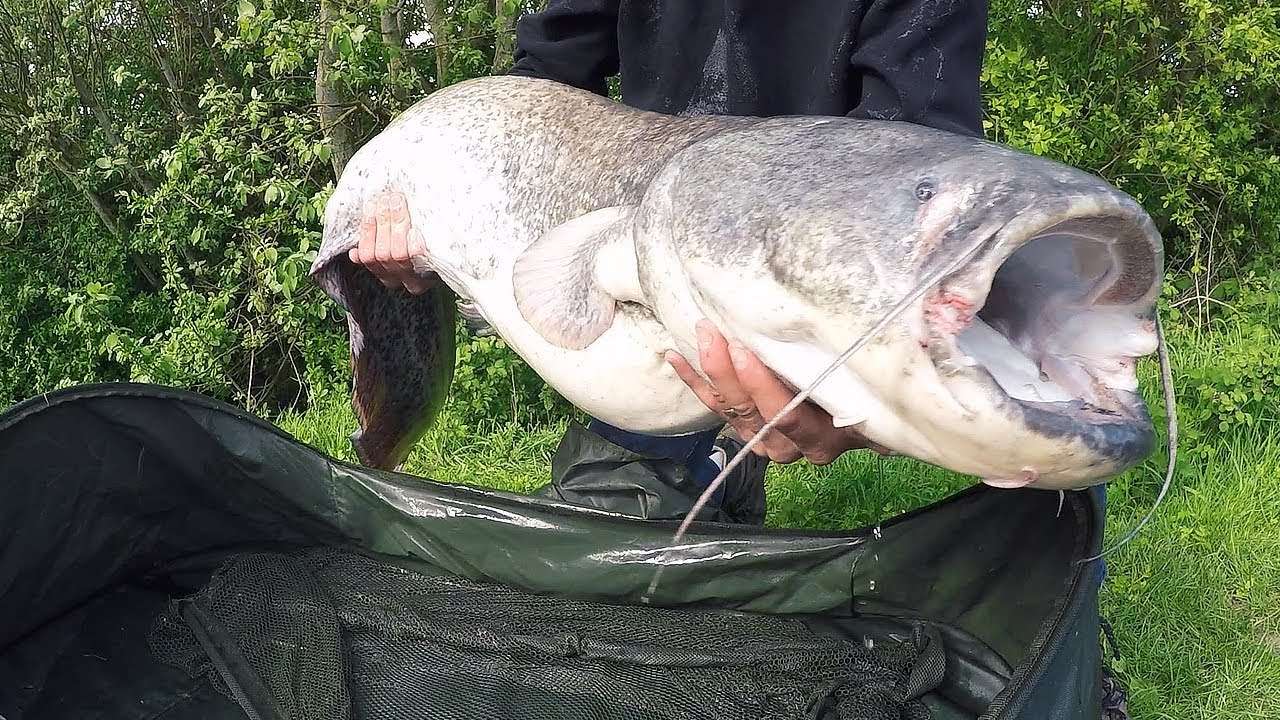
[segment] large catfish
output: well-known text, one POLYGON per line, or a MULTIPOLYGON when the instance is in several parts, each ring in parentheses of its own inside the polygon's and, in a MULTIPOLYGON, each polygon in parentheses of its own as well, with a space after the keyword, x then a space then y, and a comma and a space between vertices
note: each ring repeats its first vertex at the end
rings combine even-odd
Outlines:
POLYGON ((323 242, 312 275, 348 313, 360 430, 352 436, 362 463, 387 469, 401 463, 443 403, 453 373, 455 300, 477 328, 485 323, 566 399, 591 416, 632 431, 665 436, 694 432, 720 422, 664 362, 671 348, 696 362, 695 323, 704 316, 752 350, 782 379, 805 387, 904 298, 919 296, 813 391, 810 399, 884 448, 998 485, 1077 489, 1104 481, 1139 463, 1153 448, 1154 428, 1136 388, 1135 361, 1156 350, 1155 304, 1162 276, 1162 238, 1135 200, 1091 174, 997 144, 902 122, 823 117, 676 117, 633 109, 556 82, 496 75, 441 89, 415 105, 354 154, 326 208, 323 242), (424 277, 444 280, 423 296, 386 288, 347 259, 371 196, 400 191, 428 251, 418 264, 424 277), (920 292, 921 282, 949 264, 956 266, 920 292))

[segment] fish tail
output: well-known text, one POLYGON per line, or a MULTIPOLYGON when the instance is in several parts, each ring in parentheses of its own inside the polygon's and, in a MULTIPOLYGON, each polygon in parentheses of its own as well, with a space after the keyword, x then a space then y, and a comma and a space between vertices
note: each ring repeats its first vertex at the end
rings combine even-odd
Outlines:
POLYGON ((436 283, 422 295, 387 288, 366 271, 347 272, 346 288, 350 291, 351 307, 348 315, 353 381, 352 405, 360 427, 350 438, 361 465, 389 470, 400 466, 443 408, 453 379, 456 360, 455 329, 457 313, 454 295, 445 283, 436 283))
POLYGON ((431 283, 428 290, 419 294, 384 286, 370 271, 356 265, 348 257, 349 251, 359 245, 361 218, 369 196, 386 188, 392 179, 386 171, 377 171, 381 177, 371 177, 378 162, 360 163, 359 155, 352 162, 326 205, 322 242, 310 271, 311 278, 347 313, 353 386, 352 405, 360 426, 350 437, 360 464, 389 471, 400 466, 442 408, 452 381, 456 357, 456 296, 444 282, 431 283))

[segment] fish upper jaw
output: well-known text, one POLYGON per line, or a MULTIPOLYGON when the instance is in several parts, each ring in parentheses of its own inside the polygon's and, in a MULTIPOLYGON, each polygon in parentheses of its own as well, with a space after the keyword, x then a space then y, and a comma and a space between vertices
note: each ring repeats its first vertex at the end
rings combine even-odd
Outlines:
MULTIPOLYGON (((1154 310, 1163 260, 1159 240, 1147 216, 1120 195, 1097 193, 1086 198, 1069 197, 1021 212, 988 238, 970 265, 950 276, 920 301, 918 343, 937 373, 941 384, 963 410, 949 422, 973 424, 967 433, 994 454, 989 459, 970 457, 991 485, 1073 489, 1103 482, 1138 463, 1154 448, 1154 433, 1146 405, 1137 391, 1136 361, 1156 350, 1154 310), (1009 436, 1005 442, 976 437, 981 433, 1009 436)), ((957 443, 948 452, 967 452, 957 443)), ((952 238, 950 248, 965 239, 952 238)))

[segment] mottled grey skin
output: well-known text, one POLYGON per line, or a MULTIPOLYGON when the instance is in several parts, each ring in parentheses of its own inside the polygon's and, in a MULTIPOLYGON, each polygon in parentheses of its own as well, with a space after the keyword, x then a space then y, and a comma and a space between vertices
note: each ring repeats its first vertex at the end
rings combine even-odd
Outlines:
MULTIPOLYGON (((902 123, 831 118, 674 117, 640 111, 548 81, 496 76, 451 86, 414 106, 353 158, 326 210, 325 238, 312 272, 328 293, 351 311, 355 398, 364 433, 355 439, 363 463, 379 467, 397 466, 439 408, 452 370, 453 310, 436 295, 408 301, 371 284, 351 303, 360 271, 348 262, 366 199, 387 188, 402 192, 431 252, 422 274, 436 273, 462 297, 555 228, 604 208, 620 208, 618 221, 564 254, 529 252, 516 265, 517 283, 529 282, 564 259, 559 291, 541 307, 528 287, 514 288, 524 320, 508 315, 498 330, 511 337, 534 327, 559 348, 590 347, 605 325, 658 328, 685 357, 696 357, 691 328, 703 313, 756 351, 774 341, 837 355, 932 271, 969 252, 977 253, 850 361, 856 376, 893 402, 868 427, 916 441, 925 459, 977 467, 974 453, 997 452, 1003 439, 966 434, 964 417, 1044 443, 1044 464, 1057 483, 1089 482, 1132 466, 1150 451, 1154 435, 1140 397, 1100 384, 1098 407, 1009 398, 984 367, 965 366, 959 338, 980 307, 1014 344, 1034 353, 1043 345, 1056 307, 1109 311, 1122 329, 1153 315, 1162 259, 1159 235, 1137 202, 1086 173, 987 142, 902 123), (639 297, 607 306, 594 258, 623 241, 635 260, 637 277, 605 279, 639 297), (1116 276, 1102 280, 1052 275, 1062 253, 1086 272, 1094 260, 1068 257, 1096 234, 1116 276), (953 409, 911 414, 913 398, 928 404, 949 393, 953 409), (1040 248, 1016 261, 1011 256, 1032 244, 1040 248)), ((795 385, 807 372, 794 354, 772 367, 795 385)), ((463 313, 470 327, 482 327, 487 307, 481 303, 463 313)), ((561 392, 601 381, 599 376, 561 379, 561 392)))
MULTIPOLYGON (((805 295, 811 302, 835 310, 855 292, 909 288, 921 275, 921 268, 936 264, 982 224, 1005 225, 1017 218, 1027 224, 1042 224, 1065 215, 1090 211, 1075 204, 1077 195, 1097 196, 1100 180, 1085 172, 1058 164, 1027 163, 1029 155, 981 140, 907 124, 866 121, 782 118, 763 122, 745 130, 724 132, 676 155, 659 176, 644 211, 663 222, 669 212, 676 222, 671 234, 682 256, 717 258, 725 273, 753 273, 765 266, 779 283, 805 295), (929 243, 921 243, 912 226, 923 205, 916 191, 927 189, 936 196, 952 190, 972 189, 986 206, 929 243), (811 128, 803 134, 795 132, 798 121, 811 128), (799 235, 810 239, 803 245, 790 241, 799 235), (708 226, 721 229, 713 235, 703 231, 708 226), (874 193, 857 193, 854 189, 874 188, 874 193)), ((1128 222, 1149 222, 1142 208, 1118 192, 1110 196, 1112 211, 1128 222)), ((1156 282, 1149 266, 1138 262, 1131 280, 1139 297, 1156 282)), ((1008 254, 1015 247, 992 242, 987 255, 1008 254)), ((962 278, 983 282, 967 268, 962 278)), ((641 257, 642 272, 656 267, 641 257)), ((1146 259, 1153 250, 1145 246, 1137 250, 1146 259)))
MULTIPOLYGON (((455 366, 453 293, 441 282, 421 297, 386 291, 368 271, 351 263, 346 254, 359 243, 359 226, 366 200, 383 189, 394 188, 410 198, 411 209, 422 210, 416 199, 446 191, 421 178, 427 169, 405 166, 405 149, 421 143, 438 127, 447 126, 465 147, 463 151, 507 176, 519 176, 506 193, 475 212, 511 212, 523 216, 526 244, 547 230, 592 209, 637 202, 662 164, 677 150, 703 137, 758 122, 749 118, 720 117, 678 118, 634 109, 548 81, 497 76, 443 88, 408 109, 359 151, 348 165, 326 209, 324 239, 310 273, 326 292, 348 312, 354 382, 353 403, 362 428, 351 437, 362 464, 387 469, 399 466, 442 408, 455 366)), ((484 331, 483 309, 467 306, 462 311, 470 329, 484 331)), ((465 268, 478 278, 487 276, 493 256, 465 268)), ((432 268, 422 268, 424 278, 436 274, 432 268)), ((420 216, 414 224, 430 233, 420 216)))
MULTIPOLYGON (((914 286, 928 269, 938 267, 977 242, 983 246, 977 256, 941 284, 940 292, 960 296, 1010 317, 1027 334, 1035 320, 996 304, 1004 282, 994 282, 997 269, 1037 231, 1054 226, 1114 239, 1124 272, 1095 304, 1133 308, 1137 317, 1154 321, 1162 255, 1159 234, 1139 203, 1091 174, 986 141, 903 123, 820 119, 780 118, 721 133, 679 152, 657 176, 637 215, 637 236, 655 243, 637 242, 641 283, 658 306, 684 280, 671 277, 672 254, 688 267, 715 258, 706 271, 736 277, 743 291, 738 302, 738 327, 760 323, 768 308, 752 304, 751 292, 769 278, 833 318, 854 303, 885 310, 914 286), (968 211, 958 212, 932 234, 920 232, 919 217, 937 197, 960 192, 971 193, 968 211)), ((993 409, 1044 435, 1077 439, 1095 453, 1097 476, 1120 474, 1151 453, 1155 437, 1144 401, 1135 393, 1116 391, 1114 415, 1078 422, 1080 415, 1067 408, 1003 398, 993 409)), ((771 329, 775 337, 813 337, 823 331, 798 317, 771 329)), ((849 343, 880 316, 867 311, 862 324, 840 339, 849 343)), ((956 354, 953 341, 944 350, 933 349, 935 366, 956 354)), ((990 382, 982 369, 955 369, 976 382, 990 382)), ((902 323, 871 341, 872 345, 891 343, 902 323)), ((898 369, 908 382, 918 369, 906 364, 898 369)), ((658 314, 670 321, 677 313, 674 307, 658 314)), ((1019 288, 1025 298, 1035 296, 1035 288, 1019 288)))

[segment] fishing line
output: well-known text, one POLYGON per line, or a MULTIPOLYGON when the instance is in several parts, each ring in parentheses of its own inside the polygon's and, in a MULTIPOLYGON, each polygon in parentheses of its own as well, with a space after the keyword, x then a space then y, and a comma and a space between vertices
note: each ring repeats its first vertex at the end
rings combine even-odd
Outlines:
MULTIPOLYGON (((983 233, 980 240, 948 264, 930 274, 909 293, 901 299, 879 320, 865 332, 815 379, 803 389, 769 421, 756 432, 725 466, 703 492, 682 522, 671 541, 671 547, 680 542, 696 517, 730 474, 753 449, 783 418, 808 399, 813 390, 894 320, 913 303, 943 279, 985 248, 989 235, 983 233)), ((660 563, 657 567, 645 595, 640 600, 645 603, 649 602, 660 581, 665 565, 660 563)))
POLYGON ((1176 400, 1173 388, 1172 373, 1162 324, 1157 314, 1156 320, 1157 350, 1161 368, 1161 381, 1166 409, 1168 432, 1167 452, 1168 456, 1167 467, 1163 483, 1154 504, 1142 521, 1113 547, 1095 556, 1078 561, 1082 564, 1097 560, 1125 545, 1134 538, 1154 515, 1164 499, 1171 484, 1175 469, 1177 434, 1176 400))
MULTIPOLYGON (((1171 484, 1175 469, 1177 426, 1175 393, 1173 389, 1172 373, 1168 355, 1168 350, 1159 313, 1156 314, 1157 349, 1161 370, 1161 382, 1166 410, 1166 419, 1168 430, 1167 452, 1168 456, 1166 472, 1160 491, 1151 509, 1139 524, 1114 546, 1093 557, 1081 560, 1080 564, 1093 562, 1122 547, 1134 538, 1154 515, 1161 504, 1171 484)), ((1126 14, 1121 6, 1120 15, 1123 20, 1126 14)))

